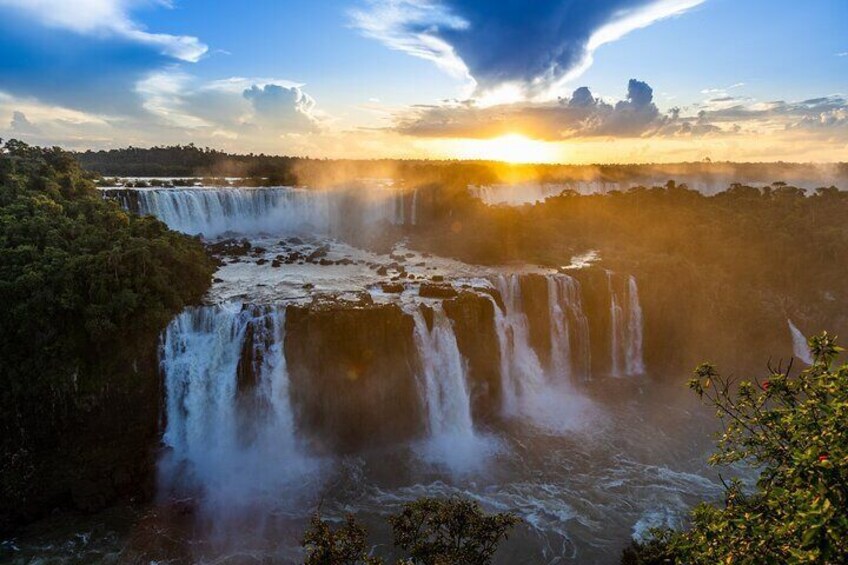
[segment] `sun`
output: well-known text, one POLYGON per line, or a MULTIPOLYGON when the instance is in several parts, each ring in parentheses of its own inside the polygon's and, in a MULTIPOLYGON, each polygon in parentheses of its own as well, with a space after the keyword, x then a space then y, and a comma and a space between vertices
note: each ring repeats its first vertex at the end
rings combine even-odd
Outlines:
POLYGON ((515 133, 485 140, 466 140, 462 141, 456 152, 461 159, 477 159, 508 162, 509 163, 550 163, 559 161, 559 152, 557 146, 551 143, 531 139, 523 135, 515 133))

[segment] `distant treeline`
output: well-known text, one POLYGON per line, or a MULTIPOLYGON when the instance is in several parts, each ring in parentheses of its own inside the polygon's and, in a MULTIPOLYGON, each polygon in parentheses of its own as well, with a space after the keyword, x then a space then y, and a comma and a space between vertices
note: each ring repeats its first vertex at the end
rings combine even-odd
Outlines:
POLYGON ((649 185, 672 179, 682 181, 714 184, 740 182, 769 184, 774 181, 784 181, 807 188, 836 185, 848 189, 848 163, 821 164, 803 163, 735 163, 710 161, 664 164, 553 165, 539 164, 515 165, 484 161, 377 160, 329 160, 259 154, 232 154, 191 144, 146 149, 131 147, 120 149, 80 152, 74 154, 84 169, 103 176, 149 177, 246 177, 261 179, 264 185, 327 185, 359 178, 392 178, 414 184, 462 180, 472 184, 530 181, 549 182, 567 182, 586 181, 642 183, 649 185))

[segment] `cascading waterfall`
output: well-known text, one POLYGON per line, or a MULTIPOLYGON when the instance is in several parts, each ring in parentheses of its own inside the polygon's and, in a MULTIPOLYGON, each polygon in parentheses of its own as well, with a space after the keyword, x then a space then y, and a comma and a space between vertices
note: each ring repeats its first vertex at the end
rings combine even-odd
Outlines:
POLYGON ((219 516, 236 510, 280 505, 286 498, 281 493, 302 487, 306 475, 314 477, 315 462, 305 455, 296 438, 289 396, 289 380, 283 349, 285 308, 251 306, 243 308, 239 303, 217 306, 189 308, 174 319, 163 334, 160 357, 166 392, 166 426, 162 441, 168 449, 159 466, 159 478, 164 491, 173 495, 190 494, 197 496, 202 509, 219 516), (240 382, 239 374, 252 374, 252 382, 240 382))
POLYGON ((518 411, 521 397, 530 394, 538 393, 544 385, 544 373, 537 355, 530 345, 528 322, 523 310, 520 282, 520 276, 514 275, 500 275, 495 279, 496 287, 500 294, 504 303, 504 311, 495 305, 495 321, 501 355, 501 375, 504 403, 507 413, 514 414, 518 411))
POLYGON ((642 309, 639 299, 637 283, 635 277, 630 276, 623 291, 619 291, 616 287, 613 273, 607 270, 608 289, 610 297, 610 339, 611 375, 618 377, 624 375, 631 376, 644 374, 645 370, 643 358, 643 328, 642 309))
POLYGON ((213 238, 229 233, 246 235, 300 233, 332 234, 340 226, 359 221, 359 227, 365 229, 383 220, 400 226, 406 223, 404 194, 391 188, 376 187, 353 190, 314 190, 286 187, 256 188, 213 188, 207 187, 139 189, 106 189, 103 194, 117 196, 123 206, 141 214, 155 216, 176 231, 213 238))
POLYGON ((328 232, 331 226, 332 202, 327 192, 288 188, 181 188, 173 189, 137 190, 139 213, 157 217, 175 230, 194 235, 201 234, 207 237, 219 236, 227 232, 243 234, 274 233, 305 231, 328 232))
POLYGON ((639 298, 636 279, 632 275, 629 277, 627 290, 628 298, 628 336, 625 363, 626 371, 628 375, 639 375, 645 373, 645 369, 643 357, 643 329, 642 310, 639 298))
POLYGON ((617 377, 622 375, 621 345, 624 337, 624 329, 622 325, 623 314, 618 295, 614 287, 613 280, 613 273, 607 270, 608 285, 610 297, 610 320, 611 374, 617 377))
POLYGON ((577 376, 584 379, 589 377, 591 362, 591 354, 588 319, 583 311, 582 294, 579 282, 568 275, 549 275, 547 279, 549 308, 551 321, 552 367, 556 376, 571 379, 577 376))
POLYGON ((413 191, 411 206, 411 224, 414 226, 418 225, 418 203, 419 191, 416 187, 413 191))
POLYGON ((466 364, 460 353, 452 325, 440 303, 433 306, 433 316, 432 329, 428 328, 426 320, 420 308, 414 309, 413 316, 415 324, 415 339, 422 367, 420 387, 426 414, 428 431, 431 436, 442 436, 447 435, 470 436, 474 434, 466 372, 466 364))
POLYGON ((814 360, 806 338, 803 334, 791 320, 787 320, 789 329, 793 342, 793 350, 794 356, 807 365, 812 365, 814 360))
POLYGON ((414 323, 414 336, 420 358, 421 370, 419 385, 421 400, 427 419, 428 437, 420 453, 425 460, 445 467, 453 473, 461 474, 476 470, 485 464, 488 456, 499 449, 498 443, 489 437, 480 436, 475 433, 472 415, 466 362, 460 352, 451 320, 447 316, 441 304, 435 304, 432 308, 432 328, 428 327, 427 321, 420 307, 415 308, 412 312, 414 323))
MULTIPOLYGON (((495 326, 500 351, 502 392, 504 412, 510 416, 520 416, 522 420, 530 422, 538 429, 557 434, 575 430, 584 426, 589 419, 586 415, 594 409, 592 403, 576 392, 569 381, 557 375, 545 375, 538 357, 529 342, 528 320, 523 310, 519 275, 498 276, 494 282, 504 302, 503 311, 492 298, 495 309, 495 326)), ((552 322, 552 340, 565 334, 567 328, 563 316, 557 316, 552 322), (561 325, 557 328, 557 317, 561 325)), ((575 288, 564 277, 561 283, 566 290, 575 288)), ((583 334, 582 323, 577 323, 578 333, 583 334)), ((565 363, 565 349, 558 354, 565 363)), ((588 327, 586 326, 585 342, 588 348, 588 327)), ((563 311, 563 301, 557 301, 563 311)))

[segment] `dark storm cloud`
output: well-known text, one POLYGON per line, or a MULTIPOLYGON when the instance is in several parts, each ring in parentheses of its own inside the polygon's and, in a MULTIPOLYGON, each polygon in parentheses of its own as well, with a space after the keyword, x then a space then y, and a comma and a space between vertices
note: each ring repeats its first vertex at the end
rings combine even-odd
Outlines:
POLYGON ((366 9, 354 13, 355 23, 368 35, 382 41, 390 47, 436 61, 447 67, 456 66, 460 61, 482 89, 490 89, 504 83, 520 83, 529 91, 542 89, 586 63, 595 47, 604 42, 616 39, 629 31, 695 6, 704 0, 500 0, 445 0, 439 1, 371 0, 366 9))

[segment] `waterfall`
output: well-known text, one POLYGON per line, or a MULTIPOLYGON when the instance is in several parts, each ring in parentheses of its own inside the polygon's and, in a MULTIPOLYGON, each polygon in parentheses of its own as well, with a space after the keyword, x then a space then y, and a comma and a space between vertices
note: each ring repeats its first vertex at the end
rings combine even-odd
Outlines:
POLYGON ((621 345, 624 337, 624 329, 622 325, 623 314, 618 295, 614 287, 612 272, 607 271, 607 275, 610 298, 610 336, 611 358, 611 374, 617 377, 622 375, 621 345))
POLYGON ((422 370, 419 386, 427 419, 428 432, 432 436, 456 435, 469 437, 474 434, 466 372, 466 364, 460 353, 452 324, 439 303, 433 307, 433 318, 432 329, 428 329, 427 323, 420 308, 416 308, 413 314, 415 325, 415 341, 418 349, 422 370))
POLYGON ((301 233, 330 234, 343 225, 351 224, 366 229, 381 221, 402 225, 405 223, 405 204, 403 194, 390 188, 375 186, 352 190, 314 190, 285 187, 257 188, 205 188, 107 189, 102 192, 118 199, 124 207, 140 214, 157 217, 175 231, 212 238, 229 233, 245 235, 301 233))
POLYGON ((413 226, 418 225, 418 203, 419 191, 417 188, 413 190, 413 195, 411 205, 411 223, 413 226))
POLYGON ((551 365, 555 374, 569 379, 579 376, 584 379, 590 377, 591 355, 588 319, 584 313, 580 283, 568 275, 549 275, 547 279, 548 291, 548 300, 550 312, 552 353, 551 365))
POLYGON ((167 450, 159 465, 160 482, 166 491, 182 495, 194 493, 199 496, 201 507, 214 513, 228 512, 236 509, 280 504, 282 490, 301 487, 305 475, 315 473, 314 463, 304 455, 296 440, 292 411, 289 399, 289 380, 283 349, 285 309, 272 307, 243 307, 237 303, 217 306, 189 308, 175 318, 164 332, 161 343, 160 362, 165 384, 166 420, 163 442, 167 450), (252 376, 252 382, 245 382, 244 374, 252 376))
POLYGON ((625 362, 626 371, 628 375, 639 375, 645 373, 645 369, 643 357, 643 330, 642 309, 640 304, 636 279, 632 275, 629 277, 627 290, 628 298, 628 335, 625 362))
POLYGON ((425 461, 442 466, 453 474, 464 474, 477 471, 486 466, 489 456, 502 450, 499 442, 490 436, 478 435, 474 430, 467 374, 467 365, 459 350, 453 326, 440 303, 432 307, 432 328, 430 328, 420 306, 413 309, 414 334, 421 365, 418 387, 427 420, 428 439, 419 447, 418 453, 425 461))
POLYGON ((617 289, 614 279, 614 274, 607 270, 608 289, 610 297, 610 339, 611 375, 617 377, 624 375, 631 376, 644 374, 645 370, 643 358, 643 328, 642 309, 640 304, 636 279, 632 275, 628 279, 627 285, 621 290, 617 289))
POLYGON ((544 373, 537 355, 530 345, 528 323, 527 318, 523 310, 520 282, 520 276, 514 275, 499 275, 496 279, 496 285, 504 303, 503 313, 496 305, 496 327, 501 354, 501 376, 505 407, 508 413, 516 413, 521 396, 538 392, 544 385, 544 373))
POLYGON ((787 320, 790 332, 793 342, 793 348, 794 356, 807 365, 812 365, 814 360, 808 344, 808 341, 801 331, 797 328, 791 320, 787 320))
POLYGON ((394 201, 395 205, 395 211, 392 223, 396 225, 405 225, 405 200, 403 191, 398 191, 395 195, 394 201))

